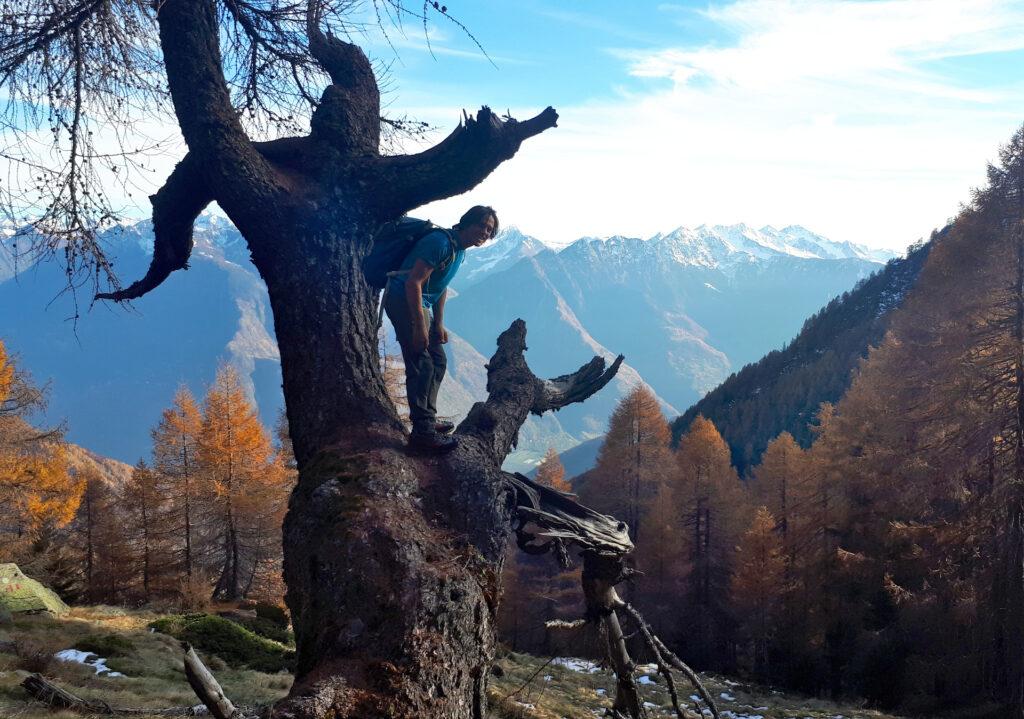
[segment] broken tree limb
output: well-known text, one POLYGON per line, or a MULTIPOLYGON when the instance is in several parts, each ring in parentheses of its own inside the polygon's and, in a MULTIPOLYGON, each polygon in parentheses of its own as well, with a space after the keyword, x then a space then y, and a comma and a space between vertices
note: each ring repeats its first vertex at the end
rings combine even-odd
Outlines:
POLYGON ((35 700, 48 705, 52 709, 68 710, 87 715, 142 716, 202 716, 208 713, 206 706, 176 707, 162 709, 120 708, 112 707, 104 701, 86 700, 48 681, 38 674, 32 674, 23 681, 21 685, 35 700))
POLYGON ((537 414, 576 402, 581 402, 604 387, 615 375, 621 365, 621 360, 617 360, 606 370, 604 358, 597 357, 574 373, 549 380, 539 379, 528 366, 524 354, 526 350, 526 323, 518 318, 498 338, 496 351, 487 364, 487 400, 474 405, 456 431, 459 440, 478 441, 481 448, 496 465, 500 465, 517 442, 519 430, 531 412, 537 414))
POLYGON ((121 302, 139 298, 161 284, 174 271, 187 268, 189 258, 194 244, 193 235, 193 223, 205 207, 213 201, 213 196, 200 171, 199 162, 193 153, 188 153, 175 168, 161 189, 150 197, 153 208, 153 224, 154 242, 153 255, 150 266, 145 276, 128 287, 114 292, 97 294, 95 299, 121 302))
POLYGON ((691 682, 715 719, 720 717, 717 706, 695 673, 661 642, 637 610, 619 597, 615 589, 618 584, 637 573, 625 566, 625 557, 634 549, 625 523, 581 505, 570 495, 539 484, 519 473, 503 475, 515 492, 516 520, 514 527, 519 548, 532 554, 555 552, 569 542, 580 546, 583 559, 582 586, 587 609, 585 620, 573 622, 548 622, 550 628, 575 629, 585 623, 598 623, 604 630, 607 640, 608 659, 617 677, 617 690, 610 716, 640 719, 647 716, 639 689, 633 677, 636 667, 629 655, 617 611, 624 611, 633 621, 655 659, 659 672, 665 679, 677 717, 684 717, 671 669, 679 670, 691 682))
POLYGON ((225 695, 217 680, 196 654, 193 648, 186 644, 186 651, 184 659, 184 667, 187 680, 195 693, 216 719, 242 719, 246 715, 235 707, 225 695))
POLYGON ((606 368, 606 360, 602 357, 595 357, 588 363, 574 373, 547 380, 541 380, 541 388, 536 394, 536 399, 531 411, 535 414, 539 415, 546 411, 559 409, 570 404, 583 401, 608 383, 616 374, 625 357, 621 354, 616 357, 611 366, 606 368))

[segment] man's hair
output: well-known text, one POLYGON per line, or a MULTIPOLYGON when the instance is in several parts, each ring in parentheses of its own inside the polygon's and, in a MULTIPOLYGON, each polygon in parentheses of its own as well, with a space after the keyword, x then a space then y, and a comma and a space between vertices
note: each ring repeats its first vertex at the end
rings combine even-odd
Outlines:
POLYGON ((495 210, 489 206, 478 205, 472 207, 463 214, 459 221, 455 226, 456 229, 461 229, 485 221, 488 216, 494 218, 494 230, 491 237, 497 235, 499 228, 499 219, 495 210))

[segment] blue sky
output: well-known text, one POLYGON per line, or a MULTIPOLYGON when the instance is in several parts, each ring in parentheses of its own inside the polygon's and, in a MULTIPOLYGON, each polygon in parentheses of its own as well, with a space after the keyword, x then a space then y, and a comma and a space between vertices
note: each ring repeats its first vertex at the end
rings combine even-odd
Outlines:
MULTIPOLYGON (((832 239, 900 250, 944 224, 984 181, 986 164, 1024 121, 1024 0, 705 0, 698 2, 575 0, 451 0, 447 8, 479 41, 487 55, 455 24, 433 12, 427 27, 410 16, 384 40, 374 19, 371 0, 358 7, 365 29, 353 36, 379 64, 390 68, 384 83, 385 113, 428 121, 438 129, 428 142, 437 142, 457 125, 464 109, 474 113, 483 104, 523 119, 552 104, 560 114, 559 127, 526 142, 518 154, 470 193, 416 211, 438 223, 452 223, 470 203, 496 206, 505 225, 514 225, 548 243, 560 246, 580 237, 619 234, 643 237, 699 224, 802 225, 832 239)), ((115 205, 141 203, 127 213, 142 216, 149 210, 144 198, 158 187, 185 150, 175 146, 176 126, 139 123, 151 138, 170 138, 170 152, 151 159, 149 170, 127 178, 136 185, 131 198, 111 184, 115 205)), ((96 127, 100 147, 116 139, 96 127)))
POLYGON ((392 114, 408 113, 438 126, 437 140, 453 128, 464 109, 472 111, 484 103, 523 119, 552 104, 560 112, 560 126, 526 143, 519 154, 468 195, 426 207, 420 212, 439 222, 451 221, 469 202, 495 205, 504 220, 549 243, 562 244, 584 235, 624 234, 644 237, 682 225, 747 223, 755 226, 801 224, 834 239, 900 249, 946 222, 984 179, 985 165, 1024 120, 1024 2, 920 0, 835 1, 831 0, 741 0, 737 2, 471 1, 452 0, 447 7, 483 45, 493 65, 458 27, 435 16, 428 25, 433 55, 427 50, 423 26, 413 21, 390 35, 394 50, 374 35, 362 41, 373 57, 392 64, 386 101, 392 114))

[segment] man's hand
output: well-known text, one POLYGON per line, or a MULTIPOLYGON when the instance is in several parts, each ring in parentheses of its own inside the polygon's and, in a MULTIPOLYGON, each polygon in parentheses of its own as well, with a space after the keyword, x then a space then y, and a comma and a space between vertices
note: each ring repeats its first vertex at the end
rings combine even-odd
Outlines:
POLYGON ((441 344, 447 344, 449 340, 447 329, 440 323, 436 323, 433 327, 434 331, 437 335, 441 344))
POLYGON ((413 326, 411 342, 411 349, 414 354, 420 353, 426 350, 428 345, 428 338, 426 330, 421 322, 414 322, 413 326))

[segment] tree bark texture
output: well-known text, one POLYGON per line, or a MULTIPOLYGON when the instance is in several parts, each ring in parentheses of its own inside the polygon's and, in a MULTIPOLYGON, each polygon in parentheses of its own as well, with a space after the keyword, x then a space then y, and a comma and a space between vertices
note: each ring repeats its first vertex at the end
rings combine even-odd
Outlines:
POLYGON ((158 21, 172 99, 189 152, 153 198, 155 246, 152 266, 144 279, 106 298, 125 301, 154 289, 174 270, 188 267, 193 220, 210 201, 217 201, 246 239, 254 262, 268 288, 280 353, 286 409, 299 475, 284 524, 284 572, 297 643, 296 680, 288 698, 275 707, 274 716, 308 719, 355 717, 465 719, 485 716, 487 676, 494 654, 499 581, 515 495, 500 469, 526 417, 584 400, 611 380, 622 358, 608 368, 598 357, 572 374, 548 380, 535 378, 524 360, 526 325, 517 321, 502 334, 488 368, 488 400, 477 404, 457 430, 458 449, 443 457, 413 456, 406 451, 404 430, 386 393, 377 354, 376 293, 366 284, 360 267, 378 226, 417 206, 470 189, 517 151, 523 140, 554 126, 558 115, 550 108, 524 123, 497 116, 485 107, 434 148, 413 156, 383 157, 379 154, 379 91, 369 61, 359 48, 320 31, 314 9, 309 12, 309 50, 332 79, 311 118, 310 135, 257 144, 248 139, 230 102, 218 47, 217 9, 213 0, 167 0, 159 8, 158 21))

